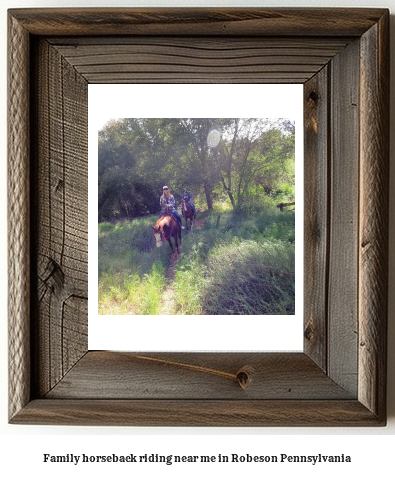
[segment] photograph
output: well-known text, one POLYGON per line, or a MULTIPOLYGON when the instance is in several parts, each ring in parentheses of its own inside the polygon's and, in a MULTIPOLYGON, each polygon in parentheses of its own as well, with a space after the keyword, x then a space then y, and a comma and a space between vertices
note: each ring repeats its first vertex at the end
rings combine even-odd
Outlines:
POLYGON ((295 120, 280 118, 121 118, 108 121, 98 135, 98 315, 295 315, 295 120))

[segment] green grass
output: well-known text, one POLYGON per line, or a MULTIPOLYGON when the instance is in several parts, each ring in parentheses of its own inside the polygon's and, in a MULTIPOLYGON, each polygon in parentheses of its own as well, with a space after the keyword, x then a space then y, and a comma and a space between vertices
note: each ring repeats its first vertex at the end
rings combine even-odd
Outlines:
MULTIPOLYGON (((198 218, 206 217, 205 227, 201 229, 194 229, 193 233, 183 237, 183 246, 174 281, 174 309, 176 314, 197 315, 240 314, 279 315, 294 314, 295 238, 294 215, 280 212, 274 208, 267 208, 262 212, 251 214, 235 213, 231 210, 218 208, 217 210, 198 213, 198 218)), ((170 247, 166 244, 160 248, 156 247, 151 228, 156 221, 155 215, 145 218, 128 221, 115 225, 108 223, 99 224, 99 314, 130 314, 153 315, 158 314, 162 293, 168 282, 165 278, 170 256, 170 247)))
POLYGON ((165 285, 165 269, 161 263, 154 263, 149 274, 145 274, 141 279, 137 274, 127 275, 127 272, 121 272, 114 274, 103 273, 99 281, 99 306, 98 313, 101 315, 155 315, 161 299, 161 293, 165 285))
POLYGON ((100 315, 119 315, 134 314, 151 315, 156 313, 160 300, 162 291, 165 286, 165 273, 169 263, 169 252, 165 245, 160 248, 156 247, 151 227, 156 221, 156 215, 144 218, 137 219, 116 224, 106 223, 99 224, 98 263, 99 277, 98 292, 99 298, 98 311, 100 315))
POLYGON ((175 280, 177 309, 178 314, 241 315, 257 314, 262 315, 283 315, 294 314, 295 294, 294 239, 294 216, 273 211, 265 214, 243 215, 228 212, 211 214, 207 219, 205 229, 197 230, 184 241, 182 260, 179 263, 175 280))

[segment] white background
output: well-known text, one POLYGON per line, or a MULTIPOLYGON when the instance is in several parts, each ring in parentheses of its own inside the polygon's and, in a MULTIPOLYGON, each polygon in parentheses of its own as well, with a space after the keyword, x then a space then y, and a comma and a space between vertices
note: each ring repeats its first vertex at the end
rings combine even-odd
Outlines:
MULTIPOLYGON (((395 301, 393 292, 389 294, 389 316, 388 426, 383 428, 294 428, 266 429, 258 428, 226 429, 210 428, 206 429, 188 428, 106 428, 11 426, 7 424, 7 309, 6 238, 4 233, 1 237, 0 269, 3 273, 1 278, 0 303, 2 308, 0 327, 0 434, 1 438, 0 469, 2 476, 18 476, 28 475, 48 477, 85 476, 90 472, 100 477, 113 473, 118 477, 144 476, 155 473, 165 476, 199 476, 203 473, 213 474, 223 470, 227 473, 241 473, 259 477, 274 473, 291 473, 295 476, 343 476, 347 473, 357 474, 361 477, 369 477, 380 472, 390 477, 394 469, 393 457, 395 425, 395 332, 394 321, 395 301), (330 465, 320 465, 286 464, 282 465, 244 464, 176 465, 168 466, 161 464, 142 467, 106 465, 43 464, 42 453, 63 454, 108 454, 114 452, 120 454, 132 453, 187 454, 218 454, 245 453, 260 455, 287 453, 292 454, 333 454, 344 453, 352 456, 352 464, 330 465)), ((395 0, 380 1, 366 0, 344 2, 339 0, 329 2, 325 0, 268 2, 264 1, 197 1, 191 2, 183 0, 158 2, 146 1, 48 1, 4 0, 1 5, 0 30, 1 39, 0 64, 1 119, 0 124, 0 176, 2 183, 0 190, 0 223, 5 225, 7 220, 6 205, 6 91, 6 49, 7 39, 6 8, 26 7, 87 6, 238 6, 347 7, 386 7, 395 14, 395 0)), ((395 181, 391 168, 390 244, 394 244, 395 223, 394 219, 395 181)), ((395 38, 394 21, 391 17, 391 73, 394 80, 394 44, 395 38)), ((390 250, 390 292, 394 287, 394 250, 390 250)), ((391 98, 391 120, 393 123, 395 108, 393 92, 391 98)), ((391 167, 394 163, 394 143, 391 137, 391 167)))
POLYGON ((89 120, 89 324, 89 350, 149 351, 301 351, 303 347, 303 207, 297 207, 295 213, 296 285, 295 315, 271 316, 250 315, 246 316, 189 316, 187 320, 182 316, 149 316, 141 317, 121 315, 97 315, 98 299, 98 244, 97 240, 98 194, 98 131, 111 119, 130 117, 189 117, 198 118, 207 117, 226 118, 230 117, 285 118, 295 121, 296 129, 296 204, 303 205, 303 85, 249 85, 247 89, 244 85, 201 84, 195 85, 155 84, 139 85, 88 85, 89 120), (240 334, 240 324, 246 330, 254 330, 255 334, 240 334))

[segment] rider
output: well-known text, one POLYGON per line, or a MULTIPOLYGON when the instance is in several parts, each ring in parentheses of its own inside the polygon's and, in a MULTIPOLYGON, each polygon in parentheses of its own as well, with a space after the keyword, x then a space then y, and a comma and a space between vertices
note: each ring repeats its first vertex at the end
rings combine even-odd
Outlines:
POLYGON ((196 213, 195 206, 190 202, 191 200, 191 196, 187 191, 185 188, 182 198, 183 199, 185 199, 190 205, 192 209, 195 220, 196 218, 196 213))
POLYGON ((163 189, 163 193, 160 199, 161 212, 160 213, 159 218, 161 217, 165 209, 169 209, 172 213, 174 217, 181 226, 182 229, 185 229, 181 222, 181 218, 177 211, 176 212, 175 204, 175 200, 174 196, 170 193, 168 186, 164 186, 163 189))

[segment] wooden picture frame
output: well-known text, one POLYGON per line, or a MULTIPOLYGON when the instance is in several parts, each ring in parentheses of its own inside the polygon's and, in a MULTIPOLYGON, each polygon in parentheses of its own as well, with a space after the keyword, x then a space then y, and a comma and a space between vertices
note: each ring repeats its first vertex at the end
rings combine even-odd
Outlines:
POLYGON ((386 361, 389 123, 389 14, 387 9, 120 9, 13 9, 9 14, 9 421, 18 424, 169 426, 383 426, 386 422, 386 361), (305 244, 304 353, 165 353, 138 354, 87 350, 87 83, 304 83, 305 164, 305 244))

